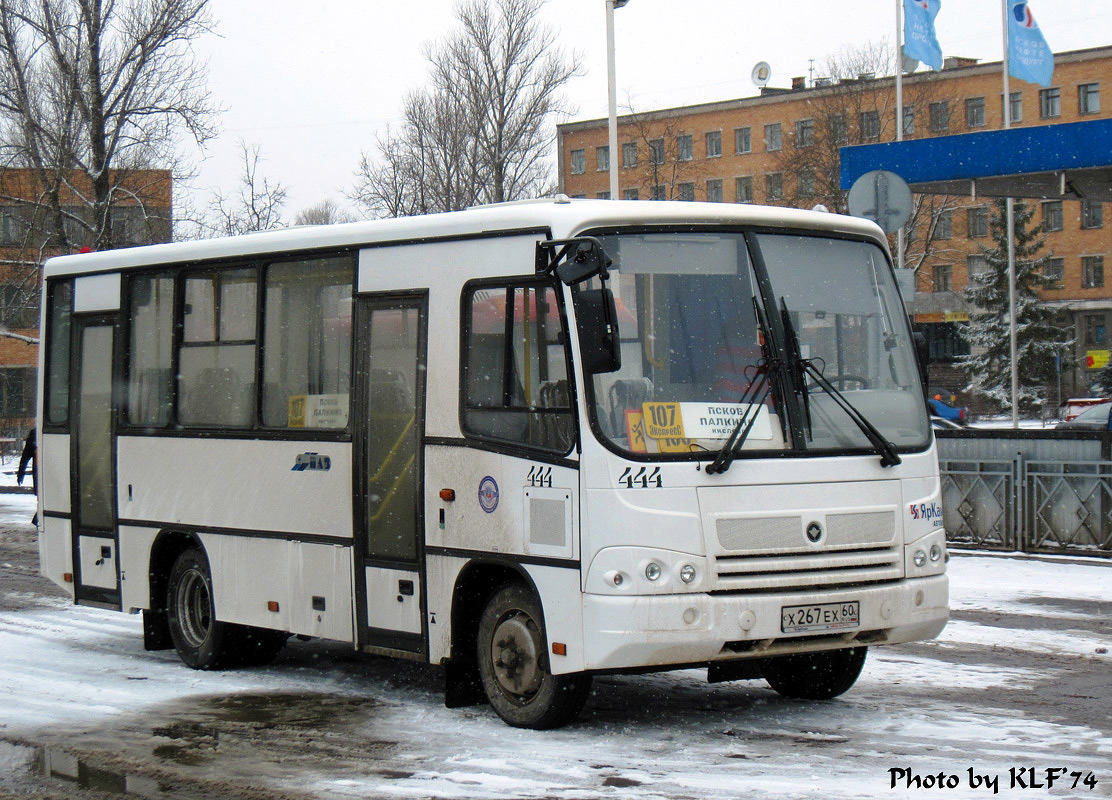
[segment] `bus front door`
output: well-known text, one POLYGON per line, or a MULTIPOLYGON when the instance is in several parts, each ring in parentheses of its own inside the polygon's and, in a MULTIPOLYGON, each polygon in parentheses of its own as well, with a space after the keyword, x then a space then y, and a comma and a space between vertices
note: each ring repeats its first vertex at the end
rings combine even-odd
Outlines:
POLYGON ((120 603, 118 541, 115 535, 116 501, 114 463, 115 451, 113 431, 113 358, 115 326, 111 320, 98 319, 75 320, 76 356, 73 372, 72 410, 73 434, 71 438, 73 471, 71 493, 75 598, 77 602, 118 608, 120 603))
POLYGON ((422 473, 421 443, 424 430, 427 296, 360 299, 357 359, 357 377, 356 456, 358 465, 361 531, 357 531, 362 558, 357 562, 356 579, 358 642, 371 648, 418 655, 425 653, 423 564, 422 473))

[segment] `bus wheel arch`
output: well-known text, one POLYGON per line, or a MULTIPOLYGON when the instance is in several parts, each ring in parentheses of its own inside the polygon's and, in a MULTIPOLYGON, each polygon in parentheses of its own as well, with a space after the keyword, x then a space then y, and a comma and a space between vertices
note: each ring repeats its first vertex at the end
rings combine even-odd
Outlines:
POLYGON ((590 694, 591 676, 584 673, 556 675, 551 672, 542 604, 535 588, 521 581, 513 581, 503 584, 487 597, 476 632, 475 650, 480 680, 485 694, 495 712, 510 726, 541 730, 560 727, 572 721, 584 706, 590 694))
POLYGON ((158 534, 151 547, 148 566, 149 588, 149 608, 143 611, 144 639, 144 649, 149 650, 159 650, 172 649, 174 645, 170 632, 167 610, 167 595, 169 578, 175 562, 182 552, 190 548, 201 548, 199 541, 191 534, 173 530, 164 530, 158 534))

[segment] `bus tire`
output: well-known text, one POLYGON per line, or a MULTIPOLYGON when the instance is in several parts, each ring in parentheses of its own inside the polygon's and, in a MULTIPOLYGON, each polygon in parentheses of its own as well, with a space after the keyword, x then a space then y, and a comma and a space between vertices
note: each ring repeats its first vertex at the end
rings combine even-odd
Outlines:
POLYGON ((215 620, 211 573, 205 554, 198 548, 190 548, 183 551, 175 561, 168 580, 167 611, 170 633, 177 653, 184 663, 193 669, 214 670, 232 666, 235 661, 235 626, 215 620))
POLYGON ((812 700, 825 700, 834 698, 848 691, 855 683, 863 668, 867 651, 866 647, 854 648, 795 654, 764 659, 761 665, 763 677, 774 690, 785 697, 812 700))
POLYGON ((496 713, 510 726, 540 730, 562 727, 572 721, 584 706, 590 693, 591 677, 585 674, 553 675, 549 669, 547 642, 540 603, 531 590, 519 584, 508 584, 495 592, 488 601, 479 622, 477 648, 479 671, 485 693, 496 713))

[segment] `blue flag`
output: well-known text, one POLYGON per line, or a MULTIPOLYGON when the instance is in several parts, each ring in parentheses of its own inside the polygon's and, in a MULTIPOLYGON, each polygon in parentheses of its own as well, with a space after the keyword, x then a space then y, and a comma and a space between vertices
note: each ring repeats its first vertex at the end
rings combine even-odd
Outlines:
POLYGON ((902 0, 904 13, 904 54, 925 64, 937 71, 943 68, 943 53, 935 35, 934 21, 940 9, 941 0, 902 0))
POLYGON ((1024 0, 1008 0, 1007 22, 1008 26, 1008 43, 1009 75, 1045 87, 1051 86, 1053 71, 1053 54, 1046 42, 1029 8, 1029 3, 1024 0))

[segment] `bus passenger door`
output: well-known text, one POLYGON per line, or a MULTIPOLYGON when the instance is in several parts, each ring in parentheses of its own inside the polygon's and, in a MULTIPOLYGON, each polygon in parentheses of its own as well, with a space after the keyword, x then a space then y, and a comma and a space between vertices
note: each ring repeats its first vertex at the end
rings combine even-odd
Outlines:
POLYGON ((361 558, 357 559, 356 580, 358 644, 394 652, 421 654, 425 653, 425 602, 422 535, 422 440, 424 432, 427 295, 413 297, 359 298, 356 411, 354 423, 358 516, 362 530, 356 532, 361 558))
POLYGON ((71 438, 73 470, 71 496, 74 532, 73 553, 75 596, 77 602, 118 608, 120 603, 118 545, 115 533, 116 507, 115 474, 115 448, 113 432, 113 360, 115 324, 103 318, 74 319, 76 352, 71 397, 74 434, 71 438))

